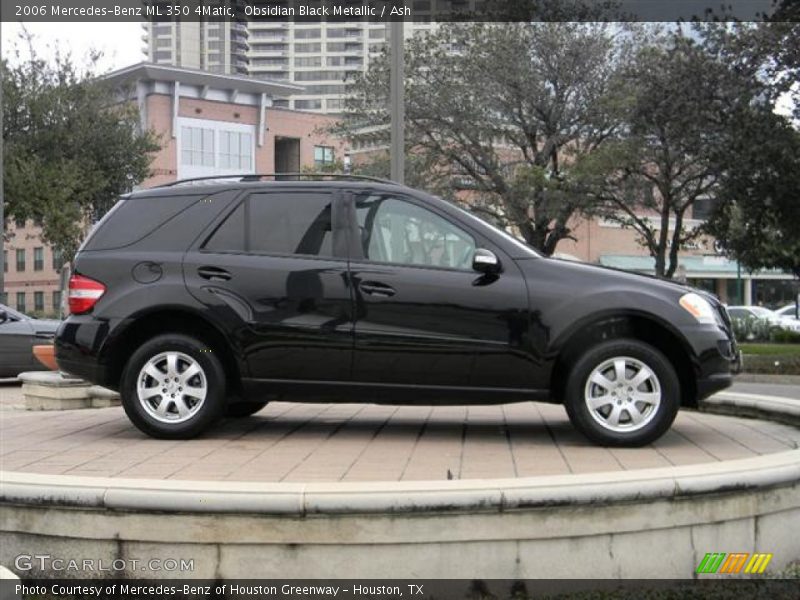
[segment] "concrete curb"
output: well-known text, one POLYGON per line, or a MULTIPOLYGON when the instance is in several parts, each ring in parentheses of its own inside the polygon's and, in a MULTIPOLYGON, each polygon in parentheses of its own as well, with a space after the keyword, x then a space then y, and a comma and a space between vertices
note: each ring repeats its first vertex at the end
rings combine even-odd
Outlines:
POLYGON ((736 375, 733 382, 752 383, 787 384, 788 385, 800 385, 800 375, 783 375, 763 374, 742 372, 736 375))
POLYGON ((520 508, 592 504, 688 497, 727 490, 744 490, 787 485, 800 481, 800 450, 726 462, 625 472, 553 476, 517 479, 410 482, 275 484, 261 483, 184 482, 159 480, 90 478, 6 472, 0 473, 0 501, 17 504, 51 505, 143 511, 170 511, 212 513, 253 513, 294 515, 360 513, 395 513, 441 511, 501 511, 520 508))
POLYGON ((780 422, 800 428, 800 400, 781 397, 732 392, 722 392, 701 402, 700 411, 721 414, 741 416, 780 422))

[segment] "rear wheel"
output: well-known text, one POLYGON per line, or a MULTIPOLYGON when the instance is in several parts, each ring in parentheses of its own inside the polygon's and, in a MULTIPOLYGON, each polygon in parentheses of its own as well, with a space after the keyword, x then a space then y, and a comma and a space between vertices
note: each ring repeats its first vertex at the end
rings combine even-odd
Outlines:
POLYGON ((666 432, 674 420, 680 405, 680 387, 675 370, 667 358, 654 347, 636 340, 624 339, 605 342, 590 349, 576 361, 570 373, 565 392, 565 406, 572 424, 587 437, 600 444, 614 446, 640 446, 653 442, 666 432))
POLYGON ((127 363, 122 379, 120 393, 125 412, 136 427, 151 436, 164 439, 188 439, 201 433, 222 415, 226 391, 224 370, 220 362, 206 344, 195 338, 180 334, 158 336, 146 342, 136 350, 127 363))

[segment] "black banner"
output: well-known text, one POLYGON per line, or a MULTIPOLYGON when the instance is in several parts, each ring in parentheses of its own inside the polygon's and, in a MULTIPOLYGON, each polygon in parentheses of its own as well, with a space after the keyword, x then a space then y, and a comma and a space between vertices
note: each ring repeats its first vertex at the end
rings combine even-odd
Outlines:
POLYGON ((217 599, 300 600, 407 599, 430 600, 470 599, 515 600, 541 599, 620 600, 675 600, 689 598, 695 600, 728 598, 747 599, 796 600, 800 595, 800 579, 763 579, 730 577, 698 580, 498 580, 415 580, 411 579, 273 580, 190 580, 186 579, 116 580, 111 579, 35 580, 0 580, 0 595, 1 599, 74 600, 100 599, 105 600, 213 600, 217 599))
POLYGON ((760 21, 764 20, 797 21, 800 8, 798 0, 427 0, 2 0, 0 20, 29 22, 44 21, 56 22, 165 21, 274 21, 278 22, 353 21, 387 22, 392 21, 427 22, 468 21, 518 22, 523 21, 628 21, 669 22, 698 20, 705 21, 760 21))

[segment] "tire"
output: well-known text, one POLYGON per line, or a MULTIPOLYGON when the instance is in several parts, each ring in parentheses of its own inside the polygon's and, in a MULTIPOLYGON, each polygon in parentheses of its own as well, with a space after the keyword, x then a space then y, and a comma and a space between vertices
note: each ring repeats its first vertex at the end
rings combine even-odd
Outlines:
POLYGON ((125 412, 136 427, 150 436, 161 439, 188 439, 199 435, 221 417, 224 411, 226 394, 226 380, 224 370, 219 360, 203 341, 183 334, 165 334, 150 339, 136 350, 126 364, 121 383, 120 394, 125 412))
POLYGON ((267 406, 268 402, 237 402, 226 406, 225 416, 229 418, 243 418, 251 416, 267 406))
POLYGON ((648 344, 632 339, 620 339, 605 342, 591 348, 576 361, 570 372, 564 396, 565 407, 573 426, 591 440, 601 445, 637 447, 651 443, 664 434, 673 423, 680 405, 680 386, 674 367, 662 353, 648 344), (617 375, 621 370, 623 379, 618 382, 617 375))

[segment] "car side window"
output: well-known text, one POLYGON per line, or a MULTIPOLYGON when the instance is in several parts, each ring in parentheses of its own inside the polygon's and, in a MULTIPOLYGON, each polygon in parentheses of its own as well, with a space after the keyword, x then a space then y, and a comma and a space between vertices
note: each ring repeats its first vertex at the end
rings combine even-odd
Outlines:
POLYGON ((325 193, 302 193, 254 193, 240 204, 217 229, 205 245, 203 249, 218 252, 232 252, 262 254, 289 254, 323 256, 333 256, 332 207, 332 195, 325 193))
POLYGON ((356 209, 364 256, 368 261, 423 266, 430 266, 470 270, 476 246, 475 239, 469 234, 433 212, 410 202, 388 195, 373 195, 358 199, 356 209))

